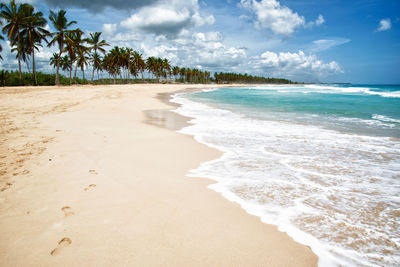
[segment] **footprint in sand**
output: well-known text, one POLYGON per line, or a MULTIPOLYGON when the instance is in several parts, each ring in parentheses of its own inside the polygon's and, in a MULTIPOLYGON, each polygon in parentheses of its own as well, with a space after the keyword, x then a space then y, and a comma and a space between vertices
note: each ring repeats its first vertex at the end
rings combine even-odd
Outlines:
POLYGON ((69 246, 72 242, 70 238, 66 237, 62 239, 58 242, 58 246, 53 250, 52 250, 50 254, 53 256, 54 256, 60 253, 65 247, 69 246))
POLYGON ((90 175, 91 174, 93 174, 97 175, 98 173, 97 174, 96 170, 89 170, 90 175))
POLYGON ((1 189, 1 193, 2 192, 10 188, 13 184, 9 182, 7 182, 5 186, 1 189))
POLYGON ((73 212, 71 207, 67 206, 65 206, 60 209, 64 212, 65 216, 66 217, 74 215, 74 212, 73 212))
POLYGON ((87 187, 83 189, 86 191, 87 191, 96 187, 96 184, 91 184, 87 187))

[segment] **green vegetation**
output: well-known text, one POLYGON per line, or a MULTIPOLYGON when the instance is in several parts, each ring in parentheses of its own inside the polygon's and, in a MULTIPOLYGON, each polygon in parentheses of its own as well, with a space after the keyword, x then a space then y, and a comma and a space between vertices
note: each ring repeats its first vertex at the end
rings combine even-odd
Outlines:
POLYGON ((263 84, 267 83, 272 84, 291 84, 295 83, 291 81, 286 79, 278 78, 267 78, 258 76, 254 76, 246 74, 229 73, 225 73, 219 72, 221 73, 216 73, 214 74, 215 80, 215 82, 220 84, 223 83, 252 83, 263 84))
MULTIPOLYGON (((56 12, 50 11, 49 19, 55 31, 51 33, 45 29, 47 21, 43 16, 42 12, 37 12, 31 4, 18 4, 14 0, 10 0, 9 5, 1 3, 0 18, 4 20, 5 24, 2 29, 2 33, 6 34, 11 46, 11 52, 15 53, 18 61, 18 71, 9 72, 4 70, 0 71, 1 85, 5 86, 14 85, 64 85, 93 83, 91 84, 162 82, 201 83, 209 83, 214 81, 210 72, 192 68, 172 66, 166 58, 153 57, 143 58, 142 54, 128 47, 120 47, 116 46, 106 52, 105 47, 110 45, 101 38, 101 32, 90 33, 89 39, 85 37, 83 32, 80 28, 71 29, 78 22, 67 20, 65 9, 56 12), (55 68, 55 74, 48 74, 36 72, 35 53, 41 47, 43 42, 49 47, 55 46, 59 49, 51 58, 49 64, 55 68), (90 82, 84 77, 89 65, 91 69, 90 82), (22 72, 21 61, 27 63, 28 73, 22 72), (60 74, 60 70, 69 73, 68 78, 60 74), (77 77, 78 67, 82 74, 82 80, 77 77), (29 62, 32 62, 32 74, 29 69, 29 62), (145 79, 145 75, 152 78, 145 79), (108 75, 103 77, 104 72, 108 75)), ((284 79, 266 78, 244 74, 224 73, 214 73, 216 83, 291 83, 291 81, 284 79)), ((0 27, 4 21, 0 19, 0 27)), ((0 40, 5 39, 0 34, 0 40)))

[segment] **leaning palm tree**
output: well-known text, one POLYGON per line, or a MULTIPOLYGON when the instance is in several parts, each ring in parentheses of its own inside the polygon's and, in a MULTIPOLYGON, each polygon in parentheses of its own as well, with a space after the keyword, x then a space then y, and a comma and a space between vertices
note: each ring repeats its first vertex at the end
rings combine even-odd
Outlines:
POLYGON ((64 48, 66 41, 69 37, 68 38, 68 33, 72 31, 68 29, 71 25, 78 23, 76 21, 72 21, 68 22, 67 18, 65 17, 66 11, 64 10, 60 10, 56 13, 50 10, 50 14, 49 18, 53 25, 53 27, 57 30, 51 34, 53 38, 49 43, 48 46, 50 47, 56 44, 57 43, 58 44, 59 52, 59 57, 57 63, 56 78, 56 82, 55 80, 56 85, 59 85, 59 72, 60 62, 61 56, 64 51, 64 48))
POLYGON ((39 51, 38 46, 41 46, 41 43, 44 39, 47 43, 46 36, 51 34, 44 28, 47 22, 45 18, 43 17, 43 13, 39 11, 40 12, 35 12, 34 7, 27 4, 25 12, 26 18, 23 24, 23 29, 21 32, 22 37, 28 48, 30 48, 32 59, 32 66, 34 86, 38 85, 37 84, 36 70, 35 61, 35 49, 39 51))
MULTIPOLYGON (((14 0, 10 0, 9 5, 1 3, 1 8, 0 17, 6 21, 6 25, 3 27, 2 32, 8 36, 11 46, 17 46, 21 44, 21 35, 20 33, 23 26, 24 21, 25 17, 25 12, 28 4, 16 4, 14 0)), ((22 83, 21 59, 22 50, 18 48, 17 54, 19 69, 19 74, 20 82, 22 83)))
MULTIPOLYGON (((98 51, 103 52, 101 53, 105 54, 106 50, 102 47, 106 46, 110 46, 109 45, 105 40, 100 40, 101 34, 103 33, 99 32, 93 32, 95 33, 90 33, 90 38, 87 39, 87 41, 91 50, 95 53, 94 54, 98 55, 97 52, 98 51)), ((93 66, 92 74, 92 78, 91 80, 93 84, 93 82, 95 69, 93 66)))

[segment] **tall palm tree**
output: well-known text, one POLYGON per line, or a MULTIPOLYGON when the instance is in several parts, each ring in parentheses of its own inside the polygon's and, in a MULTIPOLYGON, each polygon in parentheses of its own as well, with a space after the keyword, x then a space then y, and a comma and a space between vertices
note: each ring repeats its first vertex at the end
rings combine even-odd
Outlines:
MULTIPOLYGON (((29 4, 16 4, 14 0, 10 0, 9 5, 1 3, 1 10, 0 17, 6 21, 6 25, 3 27, 2 32, 8 36, 11 46, 16 46, 20 48, 21 40, 21 36, 20 32, 24 22, 25 17, 24 14, 28 5, 29 4)), ((19 69, 19 75, 20 81, 22 84, 21 58, 22 49, 18 49, 17 54, 19 69)))
POLYGON ((128 47, 123 50, 123 59, 125 64, 124 64, 127 69, 128 82, 130 82, 130 76, 131 72, 136 78, 137 72, 137 70, 135 65, 132 59, 133 49, 128 47))
MULTIPOLYGON (((90 38, 87 39, 87 41, 91 50, 95 52, 93 53, 97 55, 97 51, 103 52, 101 53, 105 54, 105 49, 102 47, 106 46, 110 46, 109 45, 105 40, 100 40, 101 34, 103 33, 99 32, 93 32, 95 33, 90 33, 90 38)), ((93 84, 93 82, 95 69, 93 66, 92 74, 92 78, 91 80, 93 84)))
POLYGON ((136 66, 136 68, 141 74, 141 78, 143 82, 144 78, 143 74, 145 70, 146 66, 146 64, 142 57, 142 54, 140 54, 136 51, 133 51, 133 54, 132 54, 134 62, 136 66))
POLYGON ((69 76, 70 82, 70 86, 72 83, 72 73, 73 63, 75 62, 76 58, 75 39, 76 39, 75 35, 77 30, 73 31, 71 31, 67 32, 65 40, 65 44, 66 46, 63 52, 67 52, 69 57, 70 63, 69 76))
POLYGON ((78 29, 74 30, 71 35, 70 40, 68 40, 69 45, 71 45, 74 53, 76 54, 72 55, 75 57, 76 61, 75 72, 74 76, 75 82, 76 84, 76 76, 77 68, 80 67, 83 72, 83 80, 84 78, 84 67, 87 66, 88 60, 87 54, 89 50, 89 48, 83 44, 87 43, 87 39, 83 39, 82 37, 83 35, 83 31, 78 28, 78 29))
MULTIPOLYGON (((0 33, 0 40, 4 40, 4 38, 0 33)), ((0 51, 1 53, 3 49, 2 48, 1 43, 0 45, 0 51)), ((1 27, 3 23, 0 19, 0 25, 1 27)), ((0 56, 1 61, 3 59, 1 55, 0 56)))
POLYGON ((61 9, 56 13, 50 10, 50 14, 49 18, 53 25, 53 27, 57 30, 51 34, 53 38, 49 43, 48 46, 50 47, 56 44, 58 44, 59 52, 59 57, 57 62, 56 79, 56 85, 59 85, 59 72, 60 62, 61 56, 64 51, 64 47, 67 39, 69 39, 68 34, 72 31, 68 29, 71 25, 78 23, 76 21, 72 21, 68 22, 67 18, 65 17, 66 13, 66 11, 61 9))
POLYGON ((188 78, 187 77, 188 82, 192 83, 192 70, 189 68, 187 68, 186 71, 187 76, 188 78))
POLYGON ((175 79, 176 79, 178 74, 179 74, 180 68, 178 66, 174 66, 172 69, 173 74, 175 79))
POLYGON ((85 76, 84 72, 85 68, 88 64, 89 58, 87 55, 88 51, 89 51, 87 47, 81 46, 83 47, 78 48, 77 51, 77 59, 76 66, 81 68, 81 70, 83 74, 83 82, 85 82, 85 76))
MULTIPOLYGON (((153 74, 156 74, 157 70, 155 69, 157 68, 156 63, 156 58, 154 57, 148 57, 146 61, 146 67, 149 72, 153 74)), ((152 77, 153 79, 153 76, 152 77)))
POLYGON ((51 34, 44 28, 47 22, 45 18, 43 17, 43 13, 39 11, 40 12, 35 12, 34 7, 27 4, 25 12, 26 19, 24 20, 23 27, 21 34, 26 44, 30 49, 32 58, 32 65, 34 85, 37 85, 36 69, 35 62, 35 49, 39 51, 38 46, 41 46, 41 43, 44 39, 47 43, 46 36, 51 34))
POLYGON ((185 80, 186 68, 182 67, 184 68, 180 68, 179 74, 182 80, 185 82, 185 80))
POLYGON ((90 61, 92 65, 93 71, 92 78, 92 82, 93 84, 94 75, 94 71, 97 71, 97 75, 99 71, 100 70, 102 69, 101 62, 102 64, 102 59, 100 55, 97 53, 95 52, 91 54, 90 61))

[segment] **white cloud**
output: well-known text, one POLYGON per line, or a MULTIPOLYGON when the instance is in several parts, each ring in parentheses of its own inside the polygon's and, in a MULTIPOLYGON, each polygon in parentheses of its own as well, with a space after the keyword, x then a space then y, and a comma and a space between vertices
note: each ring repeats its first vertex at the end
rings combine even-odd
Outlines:
POLYGON ((156 5, 141 8, 127 19, 121 22, 121 26, 130 30, 138 30, 149 33, 155 33, 156 35, 175 36, 180 33, 183 29, 195 26, 212 25, 215 21, 214 15, 203 16, 200 14, 197 0, 175 0, 169 1, 165 0, 156 5))
POLYGON ((315 22, 315 23, 317 26, 321 25, 325 23, 325 21, 324 17, 320 14, 315 22))
POLYGON ((376 30, 379 31, 385 31, 391 29, 391 21, 389 17, 388 19, 384 19, 380 20, 378 29, 376 30))
POLYGON ((109 36, 114 35, 117 29, 117 25, 115 24, 103 24, 102 28, 102 32, 107 36, 109 36))
POLYGON ((325 63, 312 54, 306 55, 303 51, 299 50, 297 53, 285 52, 276 53, 269 51, 264 52, 261 56, 253 58, 250 63, 254 68, 263 70, 272 76, 279 77, 296 77, 300 80, 310 79, 310 77, 322 77, 333 74, 339 73, 343 73, 343 71, 339 64, 334 61, 327 63, 325 63))
POLYGON ((313 41, 310 50, 314 52, 324 51, 336 46, 338 46, 350 42, 350 39, 342 38, 333 38, 331 39, 322 39, 313 41))
POLYGON ((306 27, 311 28, 314 26, 320 26, 326 22, 323 16, 322 17, 321 13, 315 21, 310 21, 312 22, 307 23, 306 27))
POLYGON ((243 8, 249 11, 255 15, 254 24, 256 28, 261 29, 263 28, 271 30, 272 33, 279 35, 286 36, 290 36, 297 28, 318 25, 316 26, 322 25, 325 21, 322 15, 319 15, 318 19, 314 22, 306 23, 305 18, 292 10, 286 6, 282 6, 277 0, 263 0, 259 1, 255 0, 241 0, 240 5, 243 8))

